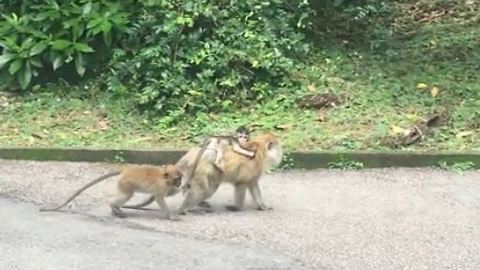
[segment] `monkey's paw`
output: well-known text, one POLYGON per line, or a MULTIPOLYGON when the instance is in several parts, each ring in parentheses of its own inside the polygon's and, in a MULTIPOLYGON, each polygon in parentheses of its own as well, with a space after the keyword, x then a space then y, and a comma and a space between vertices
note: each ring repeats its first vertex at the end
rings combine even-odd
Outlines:
POLYGON ((233 205, 228 205, 224 207, 226 208, 226 209, 230 211, 234 211, 237 212, 242 210, 237 206, 233 205))
POLYGON ((268 211, 273 210, 273 207, 264 205, 257 207, 256 209, 260 211, 268 211))

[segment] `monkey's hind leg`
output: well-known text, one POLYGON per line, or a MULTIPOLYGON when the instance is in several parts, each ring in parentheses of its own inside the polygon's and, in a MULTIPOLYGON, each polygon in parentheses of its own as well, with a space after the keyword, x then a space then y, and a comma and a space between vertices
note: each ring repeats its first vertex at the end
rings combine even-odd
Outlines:
POLYGON ((210 203, 206 201, 203 201, 198 204, 198 205, 205 208, 212 208, 211 204, 210 203))
POLYGON ((206 199, 206 197, 202 191, 197 187, 193 187, 188 190, 185 198, 182 204, 177 211, 177 214, 183 215, 187 214, 185 213, 190 210, 206 199))
POLYGON ((247 188, 245 185, 241 184, 236 184, 234 187, 234 205, 227 205, 226 208, 227 210, 232 211, 241 211, 243 208, 246 192, 247 188))
POLYGON ((214 163, 215 168, 221 172, 223 173, 224 172, 223 161, 224 151, 222 147, 220 146, 219 145, 216 156, 214 163))
POLYGON ((117 195, 114 200, 110 203, 111 210, 113 215, 120 218, 124 218, 128 215, 119 208, 122 206, 133 196, 133 192, 124 192, 119 190, 118 194, 117 195))
POLYGON ((146 210, 150 210, 152 209, 144 208, 145 207, 155 201, 155 196, 151 196, 146 200, 138 204, 132 205, 125 205, 120 208, 129 209, 146 210))

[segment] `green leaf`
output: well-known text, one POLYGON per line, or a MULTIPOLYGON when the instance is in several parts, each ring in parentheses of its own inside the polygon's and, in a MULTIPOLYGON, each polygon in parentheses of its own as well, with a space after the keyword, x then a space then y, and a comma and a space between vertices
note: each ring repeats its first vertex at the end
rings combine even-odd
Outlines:
POLYGON ((83 9, 82 15, 83 13, 83 15, 87 15, 91 12, 92 8, 92 2, 87 2, 89 3, 86 3, 83 9))
POLYGON ((112 44, 111 43, 111 30, 112 26, 110 22, 106 21, 108 22, 103 23, 101 27, 102 29, 104 40, 104 42, 108 45, 112 44))
POLYGON ((333 5, 334 7, 338 7, 342 5, 344 1, 345 0, 334 0, 333 5))
POLYGON ((111 45, 112 40, 111 33, 112 32, 103 32, 104 41, 107 45, 111 45))
POLYGON ((72 26, 72 32, 74 41, 76 41, 83 33, 85 29, 85 28, 84 24, 76 24, 72 26))
POLYGON ((82 43, 75 43, 74 46, 75 50, 81 52, 87 53, 92 52, 94 52, 94 49, 87 45, 88 44, 82 43))
POLYGON ((85 62, 82 54, 79 53, 75 59, 75 65, 77 73, 81 76, 83 76, 85 72, 85 62))
POLYGON ((4 54, 0 56, 0 69, 3 68, 4 65, 16 57, 16 55, 15 54, 5 53, 4 54))
POLYGON ((23 69, 18 73, 18 78, 20 85, 22 89, 26 89, 30 83, 31 82, 32 74, 31 68, 29 64, 27 63, 23 69))
POLYGON ((60 50, 60 51, 64 50, 70 46, 71 46, 72 42, 62 39, 58 39, 60 40, 57 40, 50 42, 50 44, 54 50, 60 50))
POLYGON ((59 10, 60 8, 60 7, 56 1, 51 0, 47 2, 55 8, 53 9, 59 10))
POLYGON ((56 55, 52 63, 53 65, 53 69, 56 70, 63 65, 64 61, 64 59, 62 55, 56 55))
POLYGON ((16 51, 20 49, 20 48, 16 43, 16 39, 12 37, 5 37, 4 40, 0 41, 0 46, 4 48, 5 49, 12 51, 16 51))
POLYGON ((34 59, 30 59, 30 61, 29 61, 33 66, 41 68, 43 67, 43 64, 38 60, 34 59))
POLYGON ((22 67, 23 61, 22 59, 18 59, 14 61, 10 64, 9 68, 9 72, 12 76, 13 75, 22 67))
POLYGON ((102 32, 107 33, 109 33, 111 31, 112 25, 109 21, 105 21, 101 26, 102 32))
POLYGON ((90 21, 87 25, 87 29, 90 29, 95 28, 100 25, 101 25, 104 20, 102 17, 98 17, 90 21))
POLYGON ((64 61, 65 63, 69 63, 74 59, 70 53, 69 56, 68 54, 64 61))
POLYGON ((41 42, 42 43, 38 43, 33 46, 30 51, 30 56, 34 56, 39 54, 43 52, 47 47, 47 45, 45 43, 41 42))
POLYGON ((29 48, 31 48, 34 42, 34 41, 30 36, 29 38, 25 39, 22 43, 21 47, 24 49, 29 48))

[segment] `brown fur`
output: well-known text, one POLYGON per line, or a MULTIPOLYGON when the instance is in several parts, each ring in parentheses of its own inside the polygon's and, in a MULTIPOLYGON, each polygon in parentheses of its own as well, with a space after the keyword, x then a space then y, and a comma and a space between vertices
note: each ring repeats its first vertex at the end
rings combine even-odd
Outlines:
MULTIPOLYGON (((235 190, 234 205, 226 207, 230 210, 235 211, 242 210, 247 188, 259 210, 267 210, 271 208, 264 203, 258 183, 261 176, 264 172, 280 163, 282 158, 282 149, 276 137, 270 133, 265 133, 254 138, 248 143, 250 149, 255 149, 256 153, 253 158, 246 157, 233 151, 231 146, 226 147, 223 160, 224 168, 223 174, 217 170, 212 163, 203 158, 199 160, 195 173, 190 178, 190 185, 183 203, 179 209, 179 213, 184 213, 206 199, 212 196, 222 182, 227 182, 233 184, 235 190)), ((188 171, 189 167, 193 166, 198 152, 200 148, 193 148, 182 157, 177 164, 182 171, 188 171)))
POLYGON ((168 165, 160 167, 135 165, 126 167, 119 171, 108 173, 95 179, 82 187, 63 203, 56 207, 48 209, 42 209, 39 211, 56 211, 66 205, 82 192, 97 183, 115 175, 120 175, 117 184, 117 188, 118 192, 115 198, 110 204, 112 210, 112 214, 119 217, 124 217, 127 215, 119 209, 132 197, 135 192, 144 193, 149 193, 155 199, 162 210, 166 212, 166 218, 172 218, 171 211, 163 198, 174 195, 180 191, 179 187, 181 183, 182 174, 178 167, 174 165, 168 165))

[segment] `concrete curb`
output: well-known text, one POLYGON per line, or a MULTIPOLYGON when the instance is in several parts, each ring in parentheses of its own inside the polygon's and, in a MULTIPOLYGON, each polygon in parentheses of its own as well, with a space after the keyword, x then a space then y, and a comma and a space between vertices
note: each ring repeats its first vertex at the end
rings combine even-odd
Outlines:
MULTIPOLYGON (((400 167, 424 167, 437 166, 441 162, 446 162, 450 164, 454 162, 463 162, 468 161, 473 162, 476 169, 480 168, 480 152, 368 152, 364 151, 356 152, 332 152, 328 151, 314 152, 294 152, 285 153, 289 164, 295 168, 311 169, 322 168, 328 168, 330 163, 339 161, 342 159, 348 161, 357 161, 363 163, 363 168, 400 167)), ((120 149, 84 149, 38 148, 0 147, 0 159, 38 160, 39 161, 73 161, 96 162, 120 162, 138 164, 151 164, 156 165, 170 163, 174 163, 187 151, 178 149, 148 150, 120 149)))

